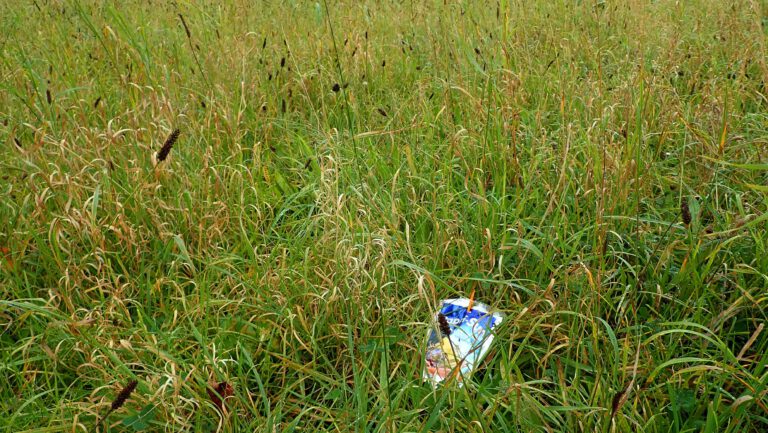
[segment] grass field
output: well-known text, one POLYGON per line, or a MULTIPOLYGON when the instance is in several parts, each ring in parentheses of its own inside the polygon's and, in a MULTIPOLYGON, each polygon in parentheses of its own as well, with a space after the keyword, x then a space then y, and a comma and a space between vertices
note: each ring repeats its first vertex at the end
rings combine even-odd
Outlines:
POLYGON ((177 432, 768 432, 768 98, 768 3, 763 0, 694 0, 411 1, 185 1, 7 0, 0 9, 0 432, 172 431, 177 432), (422 384, 424 337, 439 300, 474 292, 476 298, 507 314, 485 363, 463 388, 422 384), (157 154, 175 128, 180 132, 166 159, 157 154))

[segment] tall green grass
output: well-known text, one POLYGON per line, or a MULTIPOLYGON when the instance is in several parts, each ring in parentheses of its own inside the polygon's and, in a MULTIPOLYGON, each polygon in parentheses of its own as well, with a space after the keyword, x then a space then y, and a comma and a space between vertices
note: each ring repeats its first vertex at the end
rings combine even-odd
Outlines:
POLYGON ((768 331, 764 330, 768 302, 766 33, 768 6, 762 1, 544 1, 315 2, 38 0, 0 3, 0 412, 3 430, 18 432, 94 431, 617 432, 764 432, 768 427, 768 331), (423 336, 439 300, 472 292, 507 316, 484 365, 462 389, 421 383, 423 336), (159 162, 156 153, 176 127, 181 133, 168 158, 159 162), (123 387, 135 379, 139 386, 100 424, 123 387))

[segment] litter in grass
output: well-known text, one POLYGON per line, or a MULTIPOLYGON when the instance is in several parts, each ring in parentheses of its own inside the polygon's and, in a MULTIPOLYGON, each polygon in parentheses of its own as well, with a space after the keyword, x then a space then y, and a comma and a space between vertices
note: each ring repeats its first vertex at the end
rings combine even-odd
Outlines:
POLYGON ((430 380, 434 386, 453 376, 460 386, 467 380, 488 352, 494 338, 493 331, 503 321, 503 314, 498 312, 492 313, 486 304, 474 302, 471 298, 442 299, 440 310, 435 314, 433 325, 427 334, 427 343, 425 355, 425 367, 423 375, 425 380, 430 380))

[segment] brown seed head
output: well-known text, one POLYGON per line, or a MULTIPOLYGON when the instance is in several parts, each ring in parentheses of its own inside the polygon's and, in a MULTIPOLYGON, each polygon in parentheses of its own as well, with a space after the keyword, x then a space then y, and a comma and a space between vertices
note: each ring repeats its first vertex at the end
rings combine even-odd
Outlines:
POLYGON ((441 334, 445 337, 446 337, 450 336, 451 332, 450 326, 448 322, 446 317, 441 313, 439 313, 437 318, 438 324, 441 334))
POLYGON ((166 160, 173 146, 178 139, 180 134, 180 129, 175 129, 168 137, 161 148, 158 152, 157 157, 158 163, 166 160))
POLYGON ((683 196, 681 203, 681 213, 683 222, 687 225, 691 224, 692 218, 689 206, 687 199, 683 196))
POLYGON ((123 388, 112 403, 111 407, 111 411, 114 411, 118 409, 123 406, 126 401, 130 396, 138 385, 138 381, 132 380, 123 388))

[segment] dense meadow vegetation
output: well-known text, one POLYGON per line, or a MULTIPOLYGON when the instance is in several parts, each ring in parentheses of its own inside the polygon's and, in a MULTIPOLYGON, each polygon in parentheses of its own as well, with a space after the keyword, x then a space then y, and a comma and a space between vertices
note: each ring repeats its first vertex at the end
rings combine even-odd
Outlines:
POLYGON ((240 432, 768 432, 768 138, 768 4, 765 0, 313 1, 6 0, 0 4, 0 428, 10 432, 240 432), (422 381, 424 338, 440 299, 470 295, 507 315, 484 364, 461 388, 453 382, 435 389, 422 381))

